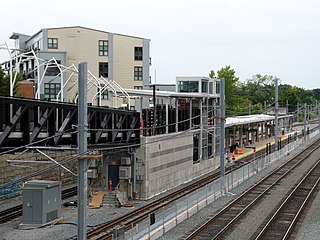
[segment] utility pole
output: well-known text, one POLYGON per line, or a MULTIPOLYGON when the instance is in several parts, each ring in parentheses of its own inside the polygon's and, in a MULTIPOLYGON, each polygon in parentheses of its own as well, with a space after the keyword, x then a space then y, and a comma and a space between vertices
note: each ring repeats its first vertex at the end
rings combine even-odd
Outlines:
POLYGON ((300 109, 299 105, 299 102, 297 102, 297 123, 299 120, 299 112, 300 114, 299 107, 300 109))
POLYGON ((305 102, 304 107, 304 128, 303 132, 304 130, 304 136, 303 134, 304 137, 304 141, 306 141, 307 129, 307 105, 305 102))
POLYGON ((319 129, 319 134, 320 132, 320 104, 318 104, 318 115, 319 129))
MULTIPOLYGON (((78 66, 79 71, 78 80, 78 89, 79 93, 78 98, 78 154, 82 155, 87 152, 87 129, 88 125, 87 120, 87 62, 81 62, 78 66)), ((87 160, 79 158, 78 163, 78 210, 78 240, 85 240, 87 236, 86 212, 87 202, 87 160)))
POLYGON ((277 151, 278 147, 278 113, 279 109, 278 102, 278 80, 279 79, 275 78, 275 148, 277 151))
POLYGON ((225 79, 223 78, 221 78, 220 83, 220 114, 221 112, 220 117, 220 174, 222 181, 221 186, 221 190, 224 191, 225 189, 225 151, 224 147, 225 139, 225 79))
POLYGON ((318 102, 318 116, 319 130, 319 134, 320 132, 320 105, 318 102))

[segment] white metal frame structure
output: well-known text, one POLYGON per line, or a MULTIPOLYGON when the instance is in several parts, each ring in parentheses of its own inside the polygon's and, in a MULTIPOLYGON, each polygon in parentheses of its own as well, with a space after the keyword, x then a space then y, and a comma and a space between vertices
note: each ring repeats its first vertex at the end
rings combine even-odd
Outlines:
MULTIPOLYGON (((23 52, 24 50, 9 48, 7 43, 0 44, 0 50, 7 50, 10 59, 9 66, 10 83, 10 96, 13 96, 13 91, 17 76, 17 75, 22 64, 26 61, 34 60, 35 64, 33 72, 37 72, 36 78, 34 78, 37 88, 35 91, 35 99, 40 99, 40 92, 46 72, 49 67, 57 67, 59 70, 59 75, 53 76, 51 81, 57 78, 61 78, 60 79, 61 88, 57 95, 56 100, 63 102, 65 97, 64 94, 64 90, 69 91, 77 84, 78 80, 77 75, 78 75, 78 71, 77 67, 73 64, 70 66, 65 66, 57 62, 57 61, 54 57, 49 60, 45 60, 38 57, 35 51, 32 49, 29 51, 23 52), (71 86, 66 89, 68 83, 73 77, 77 77, 75 81, 71 86), (64 75, 68 76, 68 72, 70 74, 64 83, 64 75), (21 52, 20 54, 13 54, 13 53, 21 52), (43 72, 39 70, 44 67, 43 72)), ((126 90, 119 85, 115 80, 111 79, 107 79, 103 77, 98 77, 93 74, 88 70, 88 75, 87 79, 88 91, 93 87, 97 87, 97 91, 92 98, 92 102, 95 102, 96 98, 99 101, 97 105, 102 106, 102 95, 105 90, 112 93, 115 99, 112 98, 112 107, 116 107, 117 97, 124 97, 130 108, 130 97, 126 90)), ((76 94, 76 101, 78 97, 76 94)))

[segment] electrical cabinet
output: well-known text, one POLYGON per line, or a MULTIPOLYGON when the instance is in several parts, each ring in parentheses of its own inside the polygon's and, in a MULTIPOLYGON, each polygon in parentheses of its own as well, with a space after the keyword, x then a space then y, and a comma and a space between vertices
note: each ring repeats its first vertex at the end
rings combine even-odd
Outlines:
POLYGON ((22 224, 44 224, 60 217, 61 211, 61 183, 58 181, 36 180, 32 180, 24 183, 23 192, 23 209, 22 224))
POLYGON ((129 166, 120 166, 119 171, 119 179, 130 179, 131 177, 131 167, 129 166))

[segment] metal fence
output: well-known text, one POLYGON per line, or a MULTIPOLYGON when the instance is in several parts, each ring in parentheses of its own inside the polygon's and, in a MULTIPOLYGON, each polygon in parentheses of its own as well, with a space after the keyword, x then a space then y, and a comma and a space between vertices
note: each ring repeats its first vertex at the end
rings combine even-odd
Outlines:
MULTIPOLYGON (((189 218, 203 208, 222 196, 229 193, 236 187, 265 168, 283 158, 295 149, 302 147, 305 143, 303 139, 299 139, 285 146, 285 147, 278 151, 260 158, 226 175, 224 181, 220 178, 201 188, 194 192, 189 194, 169 205, 161 208, 150 215, 140 223, 124 233, 122 236, 116 237, 113 239, 130 239, 134 240, 139 239, 155 239, 161 236, 177 225, 181 222, 189 218)), ((307 141, 319 135, 319 130, 318 130, 308 135, 307 141)))

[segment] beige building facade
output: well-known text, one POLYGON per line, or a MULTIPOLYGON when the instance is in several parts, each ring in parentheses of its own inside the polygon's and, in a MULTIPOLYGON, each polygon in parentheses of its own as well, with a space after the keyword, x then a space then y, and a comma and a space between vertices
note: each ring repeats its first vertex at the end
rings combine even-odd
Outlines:
POLYGON ((150 43, 149 39, 113 33, 78 26, 72 27, 53 28, 43 29, 31 36, 17 33, 13 33, 11 37, 15 42, 16 56, 22 52, 34 51, 37 58, 41 59, 40 66, 36 59, 25 60, 20 62, 19 71, 24 73, 28 80, 34 80, 35 86, 35 98, 56 100, 68 102, 76 101, 77 96, 77 75, 74 70, 80 62, 88 62, 88 102, 94 105, 111 106, 111 101, 116 107, 125 103, 134 107, 134 100, 123 99, 114 99, 110 85, 119 86, 122 88, 137 89, 142 89, 149 83, 150 53, 149 47, 150 43))

